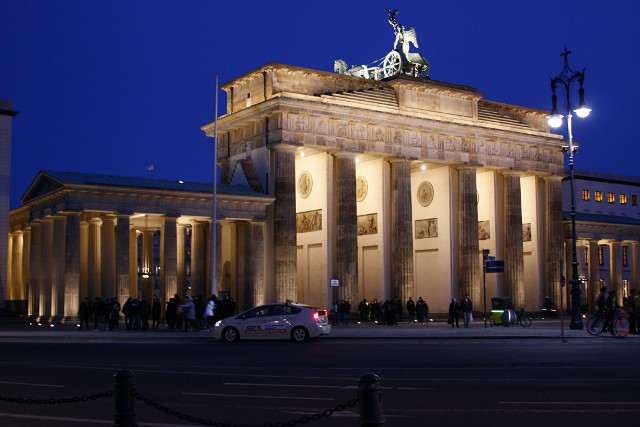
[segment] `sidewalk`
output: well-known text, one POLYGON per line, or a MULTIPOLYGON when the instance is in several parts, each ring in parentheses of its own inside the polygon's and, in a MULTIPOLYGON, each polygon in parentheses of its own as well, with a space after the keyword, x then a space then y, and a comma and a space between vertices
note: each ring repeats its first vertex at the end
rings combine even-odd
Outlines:
MULTIPOLYGON (((346 325, 333 326, 331 334, 322 338, 323 340, 342 339, 374 339, 387 338, 412 339, 561 339, 560 320, 534 319, 532 325, 526 328, 516 325, 505 327, 501 326, 493 327, 488 323, 485 329, 483 320, 474 320, 469 328, 453 328, 445 322, 430 322, 424 325, 402 322, 395 326, 380 325, 375 323, 353 321, 346 325)), ((184 339, 201 339, 211 337, 211 331, 168 331, 164 325, 160 328, 143 331, 126 331, 121 322, 120 329, 116 331, 92 330, 78 330, 74 324, 63 324, 52 327, 47 325, 28 325, 25 319, 5 319, 0 319, 0 339, 6 338, 19 340, 26 339, 99 340, 122 340, 145 341, 184 339)), ((579 330, 569 330, 569 319, 564 320, 564 337, 568 339, 591 337, 585 329, 579 330)), ((629 334, 626 339, 639 339, 640 335, 629 334)))

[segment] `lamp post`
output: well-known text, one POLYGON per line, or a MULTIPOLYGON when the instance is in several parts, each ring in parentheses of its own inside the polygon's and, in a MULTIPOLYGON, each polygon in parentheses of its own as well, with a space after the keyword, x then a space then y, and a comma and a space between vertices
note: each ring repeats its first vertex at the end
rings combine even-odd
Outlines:
POLYGON ((578 117, 583 118, 588 116, 591 110, 586 105, 584 101, 584 92, 583 85, 585 70, 579 71, 573 71, 568 64, 568 56, 571 52, 565 48, 561 55, 564 59, 564 65, 560 74, 551 79, 552 99, 552 112, 547 118, 549 126, 556 128, 562 125, 563 116, 558 111, 556 90, 559 86, 563 91, 565 98, 566 115, 568 128, 569 146, 563 146, 563 153, 569 154, 569 163, 571 190, 571 216, 572 238, 572 274, 570 282, 571 286, 571 314, 570 329, 584 329, 581 317, 580 298, 581 293, 578 272, 578 267, 576 246, 575 203, 574 174, 574 156, 577 152, 578 147, 573 145, 572 130, 572 113, 575 112, 578 117), (572 87, 577 80, 579 84, 579 106, 574 110, 571 102, 572 96, 572 87))

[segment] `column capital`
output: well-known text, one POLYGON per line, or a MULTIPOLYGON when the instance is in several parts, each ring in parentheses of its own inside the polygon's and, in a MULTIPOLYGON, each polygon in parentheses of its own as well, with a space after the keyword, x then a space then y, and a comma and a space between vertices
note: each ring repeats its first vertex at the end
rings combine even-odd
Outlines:
POLYGON ((541 178, 545 180, 546 181, 555 182, 559 182, 563 180, 564 178, 563 176, 553 175, 548 175, 541 178))
POLYGON ((362 154, 361 152, 342 150, 339 150, 332 152, 331 155, 337 158, 353 158, 355 159, 358 155, 362 154))
POLYGON ((508 170, 504 170, 498 171, 504 176, 517 176, 519 177, 523 175, 522 171, 518 171, 510 169, 506 169, 508 170))
POLYGON ((457 164, 452 166, 459 171, 466 170, 476 170, 484 165, 477 163, 461 163, 463 164, 457 164))
POLYGON ((302 144, 298 145, 294 145, 290 143, 284 143, 280 142, 274 145, 268 145, 269 148, 274 151, 291 151, 295 152, 298 148, 302 146, 302 144))

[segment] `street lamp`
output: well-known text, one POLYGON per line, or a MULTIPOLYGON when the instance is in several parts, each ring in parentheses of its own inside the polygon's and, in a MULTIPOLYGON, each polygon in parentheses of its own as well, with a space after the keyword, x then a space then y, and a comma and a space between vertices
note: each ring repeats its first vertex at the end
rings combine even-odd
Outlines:
POLYGON ((564 90, 567 124, 568 128, 569 146, 563 146, 563 153, 569 153, 569 163, 571 190, 571 215, 572 237, 572 276, 570 281, 571 287, 570 293, 572 297, 570 329, 584 329, 581 317, 580 298, 581 293, 578 272, 578 267, 576 246, 575 203, 574 176, 574 156, 577 152, 578 147, 573 145, 572 130, 572 112, 581 118, 587 117, 591 110, 584 102, 584 92, 583 85, 585 70, 579 71, 573 71, 568 64, 568 56, 571 52, 565 48, 561 55, 564 59, 564 65, 560 74, 551 80, 552 98, 552 112, 547 118, 550 127, 556 128, 562 125, 563 116, 558 111, 556 90, 558 86, 564 90), (579 84, 579 103, 578 108, 574 109, 571 103, 572 87, 576 80, 579 84))

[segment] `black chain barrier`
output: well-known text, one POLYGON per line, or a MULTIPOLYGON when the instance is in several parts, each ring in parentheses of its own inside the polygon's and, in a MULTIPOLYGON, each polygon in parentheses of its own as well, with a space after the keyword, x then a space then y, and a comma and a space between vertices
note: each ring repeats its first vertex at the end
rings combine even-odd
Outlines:
POLYGON ((77 397, 55 398, 41 399, 21 398, 17 398, 0 396, 0 401, 11 403, 26 404, 60 404, 71 403, 86 402, 103 398, 113 396, 115 391, 107 391, 107 392, 90 395, 81 396, 77 397))
POLYGON ((273 424, 232 424, 220 423, 191 416, 172 409, 151 400, 138 393, 135 389, 131 389, 131 393, 133 397, 154 408, 165 413, 197 424, 218 427, 287 427, 319 420, 324 417, 328 417, 337 412, 341 412, 348 408, 355 406, 359 401, 357 398, 351 399, 347 403, 338 405, 335 408, 316 413, 310 416, 306 416, 296 420, 291 420, 284 422, 280 422, 273 424))

